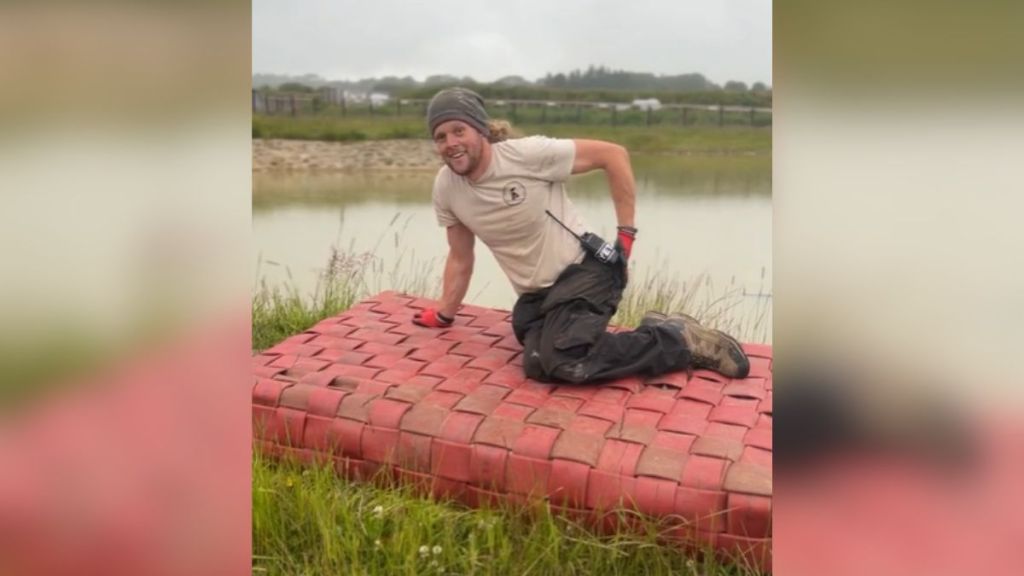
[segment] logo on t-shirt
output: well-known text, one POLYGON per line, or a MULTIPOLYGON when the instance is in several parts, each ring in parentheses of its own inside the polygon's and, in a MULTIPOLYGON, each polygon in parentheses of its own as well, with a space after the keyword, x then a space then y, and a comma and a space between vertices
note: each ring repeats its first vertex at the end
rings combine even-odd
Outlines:
POLYGON ((526 187, 521 183, 517 181, 512 181, 505 185, 503 189, 503 199, 507 206, 514 206, 520 204, 526 199, 526 187))

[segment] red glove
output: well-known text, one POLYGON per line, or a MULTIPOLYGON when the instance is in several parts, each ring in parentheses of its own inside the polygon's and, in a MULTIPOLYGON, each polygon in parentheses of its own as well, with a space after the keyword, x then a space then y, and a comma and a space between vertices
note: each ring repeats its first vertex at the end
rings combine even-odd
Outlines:
POLYGON ((625 226, 619 226, 618 229, 617 241, 616 243, 625 259, 630 258, 633 243, 637 232, 636 228, 625 226))
POLYGON ((413 318, 413 322, 418 325, 431 328, 443 328, 450 327, 455 319, 446 317, 436 310, 432 308, 428 308, 420 312, 415 314, 413 318))

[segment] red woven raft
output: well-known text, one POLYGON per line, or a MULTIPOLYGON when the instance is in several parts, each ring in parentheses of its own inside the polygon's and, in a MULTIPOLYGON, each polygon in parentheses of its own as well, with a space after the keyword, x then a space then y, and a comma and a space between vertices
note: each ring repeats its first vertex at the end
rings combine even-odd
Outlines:
POLYGON ((333 458, 340 472, 364 479, 384 470, 442 496, 455 498, 473 506, 486 502, 547 497, 553 505, 599 517, 599 513, 623 505, 655 517, 677 515, 687 522, 676 534, 682 540, 748 557, 763 568, 770 566, 772 487, 772 398, 771 347, 745 344, 752 365, 749 377, 733 381, 712 372, 675 373, 649 378, 632 377, 595 385, 551 385, 527 379, 521 370, 520 346, 512 334, 508 312, 464 305, 452 329, 427 329, 410 323, 414 312, 434 303, 387 291, 286 340, 254 358, 253 414, 255 439, 261 452, 273 456, 289 455, 308 461, 333 458))

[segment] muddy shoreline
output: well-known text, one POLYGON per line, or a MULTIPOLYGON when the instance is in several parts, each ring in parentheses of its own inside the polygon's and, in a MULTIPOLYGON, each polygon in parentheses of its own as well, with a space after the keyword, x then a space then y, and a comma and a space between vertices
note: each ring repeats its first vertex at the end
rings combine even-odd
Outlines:
POLYGON ((333 142, 277 139, 252 139, 252 159, 254 172, 275 172, 308 171, 338 172, 364 170, 409 171, 435 171, 442 165, 429 140, 379 140, 355 142, 333 142))

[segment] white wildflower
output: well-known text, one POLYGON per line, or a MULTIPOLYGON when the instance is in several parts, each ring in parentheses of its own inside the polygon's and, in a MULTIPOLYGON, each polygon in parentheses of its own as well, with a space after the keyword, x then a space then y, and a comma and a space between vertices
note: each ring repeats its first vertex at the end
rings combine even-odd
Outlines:
POLYGON ((441 554, 443 550, 441 546, 439 545, 435 545, 432 549, 432 554, 437 555, 441 554))
POLYGON ((379 517, 378 518, 382 516, 384 511, 383 506, 379 505, 377 505, 377 506, 373 508, 372 513, 375 517, 379 517))
POLYGON ((430 552, 430 548, 426 545, 423 545, 419 547, 419 554, 421 558, 425 558, 430 552))

